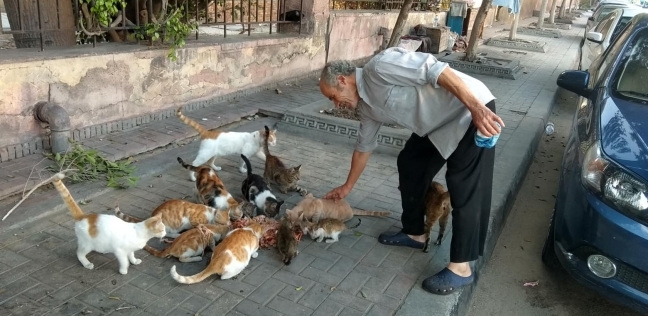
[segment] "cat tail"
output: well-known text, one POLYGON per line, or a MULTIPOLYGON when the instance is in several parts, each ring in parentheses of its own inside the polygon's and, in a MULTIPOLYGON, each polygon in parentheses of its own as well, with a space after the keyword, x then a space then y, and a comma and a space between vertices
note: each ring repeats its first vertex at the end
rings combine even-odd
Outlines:
POLYGON ((181 164, 183 168, 188 169, 188 170, 196 172, 198 168, 190 164, 185 163, 182 159, 183 158, 177 157, 177 161, 181 164))
POLYGON ((181 107, 177 109, 176 113, 179 118, 186 124, 190 126, 195 129, 199 133, 201 137, 206 137, 209 133, 209 131, 200 125, 200 124, 193 120, 185 116, 181 113, 182 107, 181 107))
POLYGON ((356 209, 352 209, 353 213, 353 215, 368 216, 380 216, 378 217, 386 216, 390 216, 391 214, 391 212, 387 211, 369 211, 356 209))
POLYGON ((71 213, 74 220, 77 221, 84 219, 84 214, 79 206, 72 197, 66 186, 62 183, 62 179, 66 176, 62 173, 57 173, 54 177, 52 182, 55 187, 61 196, 64 202, 68 208, 71 213))
POLYGON ((264 152, 266 156, 267 156, 271 155, 269 151, 268 140, 270 135, 270 131, 267 125, 264 125, 265 130, 264 141, 264 152))
POLYGON ((171 267, 170 273, 173 279, 180 283, 187 284, 192 284, 200 282, 204 280, 214 274, 214 272, 210 271, 210 267, 209 265, 202 271, 192 276, 183 276, 178 274, 176 270, 176 266, 175 265, 171 267))
POLYGON ((142 220, 136 217, 130 215, 124 214, 126 213, 121 212, 119 206, 116 206, 114 210, 117 217, 127 222, 136 223, 141 222, 142 220))
POLYGON ((166 249, 161 251, 154 248, 148 245, 145 245, 144 249, 150 253, 152 255, 157 257, 164 258, 167 256, 167 250, 170 248, 166 248, 166 249))
POLYGON ((246 165, 247 171, 247 175, 248 177, 252 176, 252 169, 251 164, 247 157, 245 155, 241 154, 241 158, 242 158, 246 165))
POLYGON ((360 227, 361 221, 360 217, 359 219, 358 217, 358 222, 355 226, 347 227, 350 229, 357 228, 359 225, 360 227))

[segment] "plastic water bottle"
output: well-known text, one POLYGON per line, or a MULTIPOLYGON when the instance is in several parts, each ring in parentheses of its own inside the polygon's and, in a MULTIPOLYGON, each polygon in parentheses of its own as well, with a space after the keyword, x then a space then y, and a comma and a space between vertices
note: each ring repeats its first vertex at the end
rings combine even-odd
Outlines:
POLYGON ((546 135, 552 135, 554 133, 555 129, 554 123, 550 122, 546 125, 545 129, 546 135))
POLYGON ((433 26, 436 27, 438 26, 438 15, 435 14, 433 26))
MULTIPOLYGON (((475 142, 478 147, 489 148, 490 148, 494 147, 497 142, 499 138, 500 134, 493 135, 492 137, 487 137, 482 134, 478 129, 475 135, 475 142)), ((501 131, 501 127, 499 123, 495 122, 495 123, 501 131)))

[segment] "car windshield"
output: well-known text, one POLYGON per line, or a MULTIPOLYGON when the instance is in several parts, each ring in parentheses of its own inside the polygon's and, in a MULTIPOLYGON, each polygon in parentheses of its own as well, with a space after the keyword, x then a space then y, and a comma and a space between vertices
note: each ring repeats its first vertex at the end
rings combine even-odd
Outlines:
POLYGON ((613 86, 613 93, 624 99, 645 104, 648 104, 648 91, 647 87, 648 77, 648 28, 643 28, 632 41, 637 44, 630 43, 623 58, 624 60, 618 73, 618 79, 615 80, 617 86, 613 86))
POLYGON ((607 6, 603 8, 602 8, 600 12, 600 13, 596 19, 596 21, 599 21, 606 17, 609 13, 618 8, 617 6, 607 6))

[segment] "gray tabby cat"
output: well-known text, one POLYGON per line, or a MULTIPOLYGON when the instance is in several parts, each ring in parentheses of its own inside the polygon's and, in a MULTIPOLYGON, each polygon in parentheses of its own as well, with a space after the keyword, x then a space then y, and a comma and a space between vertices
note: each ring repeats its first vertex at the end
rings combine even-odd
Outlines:
POLYGON ((279 187, 279 191, 285 194, 289 191, 294 191, 299 192, 301 196, 305 196, 308 192, 307 190, 297 185, 297 184, 300 179, 300 174, 301 164, 295 167, 287 168, 281 160, 276 156, 270 154, 268 146, 268 139, 270 132, 268 126, 265 126, 266 134, 264 138, 264 150, 266 157, 265 163, 264 178, 268 184, 272 183, 277 185, 279 187))

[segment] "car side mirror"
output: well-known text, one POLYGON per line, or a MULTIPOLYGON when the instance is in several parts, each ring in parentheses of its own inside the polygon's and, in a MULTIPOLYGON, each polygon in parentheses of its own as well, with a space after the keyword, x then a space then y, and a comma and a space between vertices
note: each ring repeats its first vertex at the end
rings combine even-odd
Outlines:
POLYGON ((603 35, 602 33, 590 31, 590 32, 587 33, 587 38, 588 40, 599 44, 602 43, 603 39, 603 35))
POLYGON ((590 75, 587 71, 570 70, 568 71, 563 71, 559 76, 557 80, 557 85, 562 88, 583 97, 589 98, 591 91, 588 87, 590 75))

